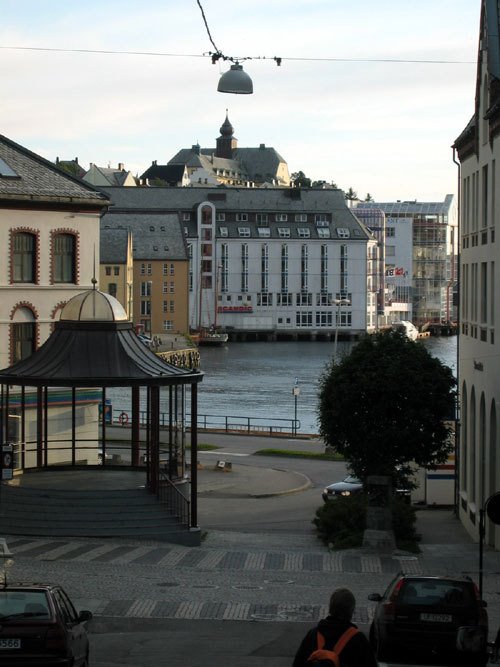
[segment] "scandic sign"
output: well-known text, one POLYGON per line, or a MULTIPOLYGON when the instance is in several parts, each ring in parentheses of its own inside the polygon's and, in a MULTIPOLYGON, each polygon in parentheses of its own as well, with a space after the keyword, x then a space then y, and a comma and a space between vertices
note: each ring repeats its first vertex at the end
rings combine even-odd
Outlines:
POLYGON ((218 306, 217 311, 219 313, 249 313, 253 312, 253 307, 248 305, 249 306, 218 306))

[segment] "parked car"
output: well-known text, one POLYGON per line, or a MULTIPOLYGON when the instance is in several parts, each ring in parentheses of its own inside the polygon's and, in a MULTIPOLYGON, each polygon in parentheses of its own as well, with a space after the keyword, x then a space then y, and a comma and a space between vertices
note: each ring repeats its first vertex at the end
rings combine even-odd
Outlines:
POLYGON ((38 667, 57 665, 63 667, 89 667, 89 644, 85 624, 93 617, 90 611, 77 612, 65 591, 58 585, 23 584, 0 587, 0 663, 13 667, 31 665, 38 667))
POLYGON ((416 654, 455 660, 470 667, 483 667, 488 661, 486 642, 488 631, 488 619, 485 602, 480 599, 478 588, 470 577, 425 576, 405 575, 399 574, 393 579, 383 594, 373 593, 367 599, 377 602, 369 634, 370 640, 379 660, 385 661, 398 654, 407 656, 416 654), (469 634, 476 632, 479 641, 466 644, 459 640, 466 628, 469 634))
POLYGON ((361 492, 363 488, 362 481, 351 475, 347 475, 342 481, 330 484, 330 485, 324 488, 322 495, 324 502, 343 496, 349 496, 361 492))

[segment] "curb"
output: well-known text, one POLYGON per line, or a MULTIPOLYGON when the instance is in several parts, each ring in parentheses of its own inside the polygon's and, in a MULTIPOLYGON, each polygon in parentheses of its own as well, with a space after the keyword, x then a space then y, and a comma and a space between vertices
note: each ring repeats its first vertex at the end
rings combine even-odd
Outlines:
MULTIPOLYGON (((301 492, 313 486, 312 482, 304 473, 294 472, 294 474, 299 476, 304 479, 304 483, 300 486, 289 489, 282 491, 277 491, 264 493, 254 494, 249 494, 249 497, 256 498, 264 498, 269 497, 286 495, 301 492)), ((288 470, 276 469, 282 472, 289 472, 288 470)))

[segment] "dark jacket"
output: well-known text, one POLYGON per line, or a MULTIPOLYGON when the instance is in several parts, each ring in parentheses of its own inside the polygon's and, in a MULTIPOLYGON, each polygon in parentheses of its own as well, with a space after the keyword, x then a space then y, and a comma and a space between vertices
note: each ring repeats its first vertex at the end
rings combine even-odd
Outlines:
MULTIPOLYGON (((304 638, 297 652, 293 663, 293 667, 312 667, 312 663, 308 663, 308 658, 317 648, 317 631, 319 630, 325 638, 325 648, 331 650, 344 632, 350 627, 358 627, 351 623, 339 620, 329 615, 327 618, 320 621, 317 627, 310 630, 304 638)), ((341 667, 379 667, 373 651, 366 637, 363 633, 359 632, 349 640, 342 651, 339 656, 341 667)))

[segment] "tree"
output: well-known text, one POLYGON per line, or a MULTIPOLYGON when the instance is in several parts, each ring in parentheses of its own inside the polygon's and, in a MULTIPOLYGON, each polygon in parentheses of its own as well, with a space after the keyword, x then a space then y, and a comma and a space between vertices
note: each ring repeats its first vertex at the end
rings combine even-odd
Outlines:
POLYGON ((413 470, 411 462, 423 467, 445 463, 452 448, 450 420, 454 414, 456 381, 450 369, 428 352, 421 342, 410 341, 402 331, 391 331, 365 336, 339 364, 333 358, 320 378, 318 410, 319 431, 325 443, 344 456, 352 472, 364 482, 369 475, 390 475, 395 485, 407 483, 413 470))
POLYGON ((299 171, 291 174, 291 181, 295 187, 311 187, 311 179, 307 178, 303 171, 299 171))
POLYGON ((349 188, 345 194, 345 199, 348 200, 356 200, 358 197, 357 192, 352 189, 354 188, 350 187, 349 188))
POLYGON ((371 194, 369 193, 367 193, 364 200, 366 202, 374 202, 374 200, 371 194))

